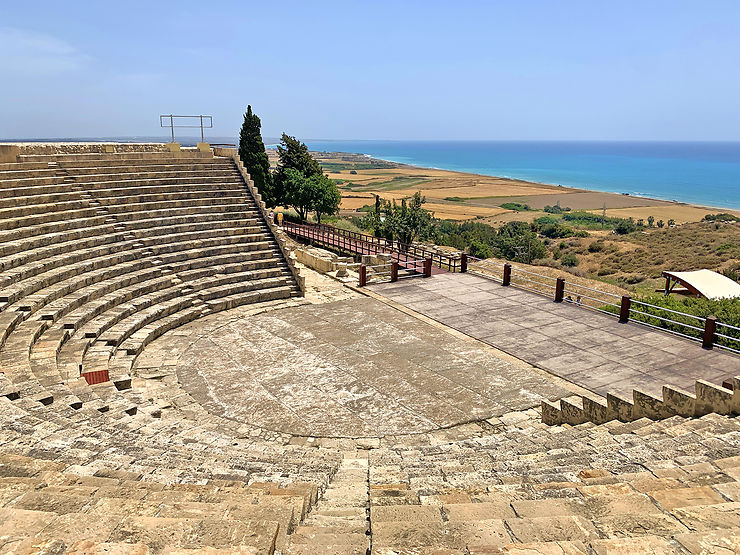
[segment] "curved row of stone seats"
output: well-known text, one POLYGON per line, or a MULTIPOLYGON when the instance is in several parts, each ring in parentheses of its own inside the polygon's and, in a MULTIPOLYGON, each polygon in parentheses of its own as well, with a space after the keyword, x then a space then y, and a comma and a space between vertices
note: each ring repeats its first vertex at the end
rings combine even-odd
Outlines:
POLYGON ((154 553, 178 547, 238 549, 240 545, 257 547, 260 554, 284 548, 287 538, 316 502, 318 494, 336 471, 339 461, 334 451, 286 445, 277 437, 268 442, 255 437, 248 428, 205 416, 194 422, 129 418, 125 423, 102 414, 82 420, 75 419, 80 413, 71 410, 68 418, 48 407, 29 405, 27 414, 21 403, 0 400, 0 412, 11 411, 16 416, 2 432, 3 452, 0 459, 0 547, 3 551, 35 545, 57 545, 60 551, 83 539, 95 543, 145 544, 154 553), (250 533, 240 535, 245 526, 250 533), (8 455, 11 451, 26 456, 8 455))
POLYGON ((733 553, 740 549, 740 424, 737 419, 711 414, 698 419, 675 417, 657 423, 644 418, 627 424, 615 422, 599 426, 591 423, 550 427, 540 422, 536 410, 506 415, 480 426, 476 435, 473 425, 402 443, 398 437, 395 443, 369 451, 370 523, 373 553, 403 553, 437 549, 456 554, 511 553, 733 553))
POLYGON ((6 384, 1 388, 11 397, 25 397, 44 404, 55 402, 78 411, 86 402, 100 413, 117 404, 128 414, 134 414, 139 397, 130 390, 131 378, 118 372, 113 383, 91 386, 79 377, 89 378, 92 372, 107 372, 110 361, 134 357, 146 344, 166 331, 209 312, 243 304, 300 295, 296 280, 236 165, 230 160, 199 152, 174 154, 152 153, 20 156, 20 163, 0 165, 0 359, 6 384))

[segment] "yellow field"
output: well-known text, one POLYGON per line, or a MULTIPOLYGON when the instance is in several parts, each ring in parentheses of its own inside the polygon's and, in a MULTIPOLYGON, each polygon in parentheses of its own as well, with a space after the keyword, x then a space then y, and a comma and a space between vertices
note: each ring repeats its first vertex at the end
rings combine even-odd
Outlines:
MULTIPOLYGON (((608 216, 646 219, 651 215, 657 220, 673 219, 678 223, 699 221, 707 214, 718 210, 666 201, 555 186, 511 179, 428 168, 415 167, 375 160, 360 155, 341 153, 312 153, 325 167, 325 171, 330 178, 340 181, 339 188, 342 195, 341 210, 352 211, 374 203, 375 193, 385 200, 399 200, 410 197, 418 190, 427 199, 426 208, 442 219, 464 220, 478 218, 492 224, 510 221, 530 221, 544 214, 542 207, 560 202, 561 206, 600 214, 605 204, 608 216), (534 210, 521 212, 503 209, 499 205, 506 202, 528 203, 534 210)), ((275 151, 269 151, 273 165, 277 159, 275 151)), ((739 211, 721 210, 739 215, 739 211)))
MULTIPOLYGON (((669 219, 674 219, 676 223, 696 222, 702 220, 705 215, 710 212, 717 212, 717 210, 709 210, 705 208, 687 205, 681 205, 672 204, 654 206, 627 208, 613 209, 607 210, 607 216, 625 218, 631 217, 636 220, 643 219, 646 221, 649 216, 653 216, 656 221, 662 219, 667 223, 669 219)), ((593 213, 601 214, 601 210, 589 210, 593 213)), ((721 210, 732 213, 732 210, 721 210)))

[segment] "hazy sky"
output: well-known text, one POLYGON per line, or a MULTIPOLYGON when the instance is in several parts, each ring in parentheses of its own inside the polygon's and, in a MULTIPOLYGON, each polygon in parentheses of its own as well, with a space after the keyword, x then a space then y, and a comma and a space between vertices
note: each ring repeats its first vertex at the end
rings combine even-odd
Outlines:
POLYGON ((248 102, 262 119, 264 136, 275 136, 284 131, 304 139, 657 139, 740 140, 740 2, 736 0, 624 0, 605 2, 591 0, 369 1, 187 1, 65 2, 37 0, 31 3, 3 1, 0 7, 0 138, 80 136, 159 135, 159 113, 213 114, 215 136, 235 135, 248 102))

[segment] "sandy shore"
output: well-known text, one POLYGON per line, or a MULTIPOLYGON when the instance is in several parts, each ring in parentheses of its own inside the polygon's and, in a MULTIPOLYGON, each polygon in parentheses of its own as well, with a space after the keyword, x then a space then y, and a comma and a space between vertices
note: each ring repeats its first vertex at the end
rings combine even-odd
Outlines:
POLYGON ((559 203, 561 207, 602 213, 606 206, 607 216, 643 219, 653 216, 657 220, 673 220, 677 223, 700 221, 707 213, 728 212, 740 216, 740 211, 726 208, 693 205, 680 202, 566 187, 521 180, 407 165, 375 159, 363 155, 346 153, 322 153, 314 152, 314 156, 324 165, 329 176, 338 181, 342 196, 342 211, 352 211, 373 203, 376 194, 383 198, 400 200, 420 191, 427 199, 426 207, 441 219, 482 219, 490 224, 515 220, 531 220, 542 215, 545 206, 559 203), (533 211, 519 212, 500 207, 506 202, 516 202, 529 205, 533 211))

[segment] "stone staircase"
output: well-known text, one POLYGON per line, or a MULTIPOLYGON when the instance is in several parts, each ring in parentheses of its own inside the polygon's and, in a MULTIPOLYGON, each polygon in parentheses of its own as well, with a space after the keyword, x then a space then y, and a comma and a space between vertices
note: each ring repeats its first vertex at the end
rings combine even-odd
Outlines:
POLYGON ((626 422, 647 418, 654 420, 661 420, 676 416, 694 417, 714 413, 725 415, 740 415, 740 377, 736 377, 720 386, 704 380, 696 380, 694 394, 665 384, 662 389, 662 399, 638 389, 633 390, 632 400, 612 393, 603 398, 593 394, 560 399, 558 402, 542 401, 542 421, 547 424, 568 424, 575 425, 587 422, 600 424, 615 420, 626 422))
POLYGON ((449 441, 452 435, 441 433, 416 444, 375 449, 370 452, 370 517, 373 554, 422 553, 485 554, 496 553, 538 554, 667 553, 736 553, 740 548, 740 427, 734 419, 712 414, 694 420, 677 417, 659 422, 643 419, 627 424, 616 422, 600 426, 591 423, 549 427, 538 421, 537 411, 509 414, 502 421, 490 423, 495 429, 456 431, 471 436, 468 440, 449 441))
POLYGON ((109 152, 26 154, 17 156, 17 162, 0 164, 0 394, 11 398, 81 410, 116 411, 131 415, 139 409, 142 401, 131 389, 130 367, 143 348, 162 333, 206 314, 247 304, 301 295, 298 277, 275 231, 264 218, 264 210, 241 166, 232 159, 197 151, 167 152, 109 152))

